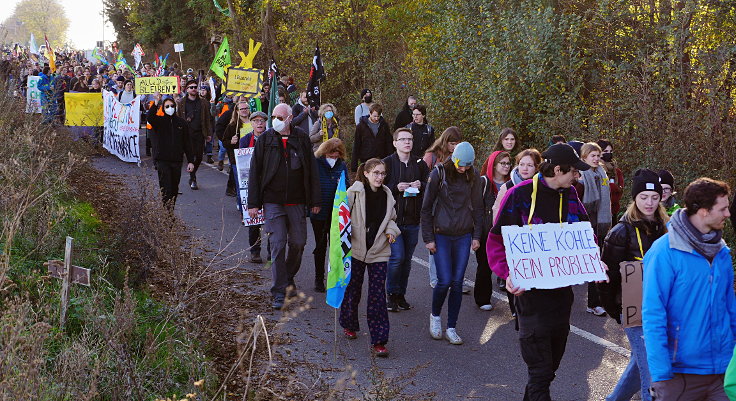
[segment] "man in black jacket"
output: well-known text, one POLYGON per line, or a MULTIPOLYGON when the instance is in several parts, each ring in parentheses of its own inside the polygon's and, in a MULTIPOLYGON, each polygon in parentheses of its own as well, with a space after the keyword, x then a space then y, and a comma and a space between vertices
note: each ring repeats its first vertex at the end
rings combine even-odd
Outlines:
POLYGON ((420 216, 423 198, 429 172, 429 168, 421 158, 411 154, 413 143, 412 131, 407 128, 400 128, 393 133, 395 153, 383 159, 386 166, 386 177, 384 182, 392 192, 396 203, 397 214, 396 221, 401 233, 391 245, 391 254, 388 264, 386 287, 388 295, 387 307, 389 311, 409 310, 412 306, 406 301, 405 297, 411 266, 413 254, 418 241, 420 216))
POLYGON ((390 155, 394 151, 393 144, 393 138, 391 134, 389 125, 382 116, 382 106, 373 102, 369 108, 370 112, 369 116, 361 117, 360 122, 356 128, 353 147, 351 166, 352 171, 356 171, 359 164, 361 164, 372 158, 377 158, 382 159, 390 155))
POLYGON ((281 309, 284 303, 287 287, 295 288, 294 278, 300 267, 304 247, 306 243, 306 220, 305 205, 309 206, 313 214, 319 213, 321 196, 317 166, 308 134, 292 123, 293 118, 290 107, 286 104, 278 104, 272 112, 272 128, 263 133, 256 141, 250 168, 248 199, 248 213, 253 219, 261 208, 264 210, 265 230, 269 237, 271 252, 273 285, 271 289, 274 309, 281 309), (286 250, 288 244, 288 255, 286 250))
POLYGON ((161 94, 155 94, 155 103, 148 111, 147 120, 153 129, 149 131, 151 135, 153 154, 153 159, 156 165, 163 201, 168 208, 173 210, 178 192, 181 173, 182 154, 185 154, 188 162, 187 171, 191 172, 195 169, 192 161, 194 157, 191 147, 187 122, 176 115, 176 102, 170 98, 163 101, 163 107, 159 108, 162 98, 161 94))
POLYGON ((401 111, 397 115, 394 122, 394 130, 405 127, 412 122, 413 119, 412 112, 417 104, 417 99, 412 95, 410 95, 404 105, 401 111))
POLYGON ((205 142, 211 140, 212 132, 212 121, 209 101, 199 96, 197 81, 191 78, 187 83, 186 88, 187 95, 177 101, 177 115, 182 118, 187 122, 192 143, 192 150, 195 158, 193 159, 194 168, 190 173, 189 185, 193 191, 198 189, 196 177, 196 172, 203 159, 204 153, 205 142))

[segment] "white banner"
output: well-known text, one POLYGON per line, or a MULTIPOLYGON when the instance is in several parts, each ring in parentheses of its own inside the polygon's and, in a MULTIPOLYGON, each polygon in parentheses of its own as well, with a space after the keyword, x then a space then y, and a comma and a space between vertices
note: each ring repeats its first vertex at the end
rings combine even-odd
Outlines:
POLYGON ((38 82, 42 79, 38 76, 33 76, 29 75, 27 78, 26 107, 26 113, 42 113, 41 104, 41 92, 38 88, 38 82))
POLYGON ((139 140, 140 118, 140 96, 137 96, 131 103, 125 104, 119 102, 113 92, 104 91, 103 97, 104 103, 104 127, 103 144, 104 148, 124 161, 140 163, 139 140))
POLYGON ((502 233, 510 275, 514 285, 526 289, 554 289, 587 282, 604 280, 608 278, 601 263, 599 246, 597 246, 592 228, 589 222, 577 222, 570 224, 551 223, 520 226, 502 226, 502 233))
POLYGON ((260 225, 264 223, 263 209, 259 210, 258 214, 255 218, 251 219, 248 214, 247 206, 248 192, 248 182, 251 159, 254 149, 253 147, 243 148, 235 149, 235 153, 237 174, 237 182, 239 189, 241 207, 243 214, 243 219, 245 226, 260 225))

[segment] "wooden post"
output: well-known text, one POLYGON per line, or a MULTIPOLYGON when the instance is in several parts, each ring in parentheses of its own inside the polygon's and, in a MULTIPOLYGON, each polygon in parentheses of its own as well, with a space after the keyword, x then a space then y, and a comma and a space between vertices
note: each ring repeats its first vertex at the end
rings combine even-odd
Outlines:
POLYGON ((66 236, 66 242, 64 264, 64 270, 62 273, 61 305, 60 320, 60 327, 63 329, 65 325, 66 315, 69 299, 69 288, 72 265, 71 263, 72 255, 73 237, 66 236))

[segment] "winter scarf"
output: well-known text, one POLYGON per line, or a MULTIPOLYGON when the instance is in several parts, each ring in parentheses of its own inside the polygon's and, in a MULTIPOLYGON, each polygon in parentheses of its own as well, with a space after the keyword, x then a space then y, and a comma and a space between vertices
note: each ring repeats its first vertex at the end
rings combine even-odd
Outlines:
POLYGON ((581 172, 583 184, 585 188, 582 201, 591 219, 591 223, 598 226, 597 233, 604 236, 612 222, 611 201, 610 189, 607 175, 602 167, 598 167, 581 172))
POLYGON ((722 238, 722 230, 715 230, 705 234, 701 233, 690 221, 684 209, 678 209, 672 216, 670 222, 672 230, 682 237, 690 245, 699 253, 705 257, 711 262, 725 244, 722 238))
POLYGON ((332 137, 339 137, 339 128, 338 123, 335 116, 333 116, 332 136, 330 136, 327 119, 326 117, 322 117, 321 120, 322 142, 325 142, 332 137))
POLYGON ((513 184, 512 186, 514 186, 524 181, 518 170, 518 167, 516 167, 512 170, 511 175, 511 180, 513 184))

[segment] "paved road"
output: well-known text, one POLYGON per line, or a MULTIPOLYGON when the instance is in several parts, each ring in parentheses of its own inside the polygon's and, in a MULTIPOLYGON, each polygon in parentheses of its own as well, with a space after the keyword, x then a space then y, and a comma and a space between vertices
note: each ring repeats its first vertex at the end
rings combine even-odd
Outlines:
MULTIPOLYGON (((420 244, 415 253, 406 299, 414 306, 413 310, 389 314, 391 327, 390 341, 387 345, 391 355, 386 359, 376 359, 376 364, 389 378, 407 372, 412 368, 423 365, 404 392, 411 394, 434 392, 437 400, 521 400, 526 379, 526 369, 519 352, 517 336, 504 294, 495 293, 493 311, 482 311, 477 308, 471 295, 464 296, 457 328, 466 343, 461 346, 454 346, 445 341, 432 340, 428 333, 428 317, 430 312, 431 290, 428 284, 427 252, 420 244)), ((572 316, 573 331, 568 339, 567 350, 552 387, 554 400, 601 400, 611 391, 628 360, 628 345, 622 330, 612 319, 597 317, 585 312, 586 289, 578 285, 572 316)), ((295 282, 306 297, 312 297, 310 307, 293 317, 285 317, 263 304, 263 313, 275 318, 284 317, 283 331, 292 340, 282 348, 296 360, 310 361, 326 368, 321 377, 329 381, 337 379, 348 364, 357 371, 357 381, 368 387, 371 362, 364 302, 361 306, 361 329, 358 340, 347 340, 340 335, 342 330, 338 328, 337 357, 333 352, 335 311, 324 303, 324 295, 312 292, 314 268, 311 252, 315 247, 308 227, 309 236, 301 269, 295 282)), ((204 237, 214 249, 219 249, 233 241, 224 256, 248 247, 247 232, 241 224, 234 198, 225 196, 226 175, 207 164, 202 164, 198 175, 199 191, 192 191, 186 186, 188 175, 183 171, 176 211, 192 228, 194 234, 204 237)), ((140 167, 109 156, 95 159, 96 168, 132 178, 142 174, 156 181, 150 158, 144 158, 140 167)), ((472 280, 476 270, 475 258, 473 254, 465 276, 472 280)), ((263 267, 246 263, 244 268, 259 269, 267 279, 271 273, 263 267)), ((304 383, 313 382, 314 378, 304 377, 304 383)), ((262 289, 268 290, 268 279, 262 289)), ((446 317, 446 307, 443 311, 443 321, 446 317)))

